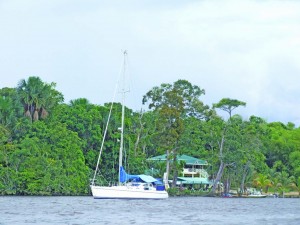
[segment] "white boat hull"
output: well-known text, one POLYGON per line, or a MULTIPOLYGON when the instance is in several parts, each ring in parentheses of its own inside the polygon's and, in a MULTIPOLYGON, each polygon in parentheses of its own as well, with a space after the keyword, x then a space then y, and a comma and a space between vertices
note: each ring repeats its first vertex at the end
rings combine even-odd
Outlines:
POLYGON ((146 190, 138 188, 125 186, 114 186, 110 187, 100 186, 93 186, 92 184, 91 188, 92 194, 95 199, 164 199, 168 198, 168 193, 164 190, 165 191, 150 190, 146 190))
POLYGON ((251 198, 263 198, 267 197, 267 195, 257 194, 251 194, 246 197, 251 198))

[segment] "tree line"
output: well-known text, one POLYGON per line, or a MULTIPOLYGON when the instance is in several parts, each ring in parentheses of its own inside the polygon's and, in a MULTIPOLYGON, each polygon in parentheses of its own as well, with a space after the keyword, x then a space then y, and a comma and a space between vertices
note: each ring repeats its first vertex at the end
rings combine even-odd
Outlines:
MULTIPOLYGON (((211 106, 204 104, 201 97, 205 94, 205 90, 185 80, 179 80, 171 84, 162 84, 151 89, 143 96, 142 103, 148 106, 149 110, 136 112, 129 108, 125 108, 124 153, 124 164, 127 171, 132 174, 147 173, 151 167, 155 167, 154 176, 161 177, 166 170, 166 164, 152 164, 145 159, 154 156, 167 153, 170 164, 168 173, 174 187, 183 167, 176 159, 180 153, 207 160, 209 164, 207 170, 214 182, 210 195, 215 195, 218 182, 222 182, 226 188, 234 187, 243 192, 246 187, 258 187, 266 191, 270 189, 282 193, 293 190, 300 192, 300 128, 291 123, 284 124, 280 122, 269 123, 263 119, 254 115, 245 120, 239 115, 233 113, 237 107, 245 107, 247 103, 234 99, 224 98, 211 106), (229 118, 225 119, 218 115, 219 110, 227 111, 229 118)), ((91 104, 88 99, 80 98, 65 104, 63 94, 55 90, 56 84, 43 82, 39 77, 30 77, 19 82, 16 87, 8 87, 0 89, 0 195, 78 195, 89 194, 89 184, 94 172, 102 138, 109 112, 111 102, 100 105, 91 104)), ((121 123, 121 104, 115 102, 108 129, 96 181, 96 183, 108 185, 117 182, 118 174, 118 157, 120 133, 118 129, 121 123)))

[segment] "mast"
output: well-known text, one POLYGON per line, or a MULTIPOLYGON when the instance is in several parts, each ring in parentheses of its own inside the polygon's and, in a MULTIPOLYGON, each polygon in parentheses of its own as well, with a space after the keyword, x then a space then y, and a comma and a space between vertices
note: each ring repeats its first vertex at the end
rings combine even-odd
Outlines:
POLYGON ((121 90, 122 98, 121 102, 122 106, 122 110, 121 125, 121 129, 120 127, 121 133, 120 147, 119 154, 119 185, 121 185, 120 179, 121 175, 121 169, 122 165, 123 153, 124 131, 124 127, 125 109, 125 92, 126 94, 125 85, 125 78, 126 64, 126 60, 127 52, 125 49, 124 54, 123 70, 122 73, 123 73, 122 80, 122 86, 121 90))

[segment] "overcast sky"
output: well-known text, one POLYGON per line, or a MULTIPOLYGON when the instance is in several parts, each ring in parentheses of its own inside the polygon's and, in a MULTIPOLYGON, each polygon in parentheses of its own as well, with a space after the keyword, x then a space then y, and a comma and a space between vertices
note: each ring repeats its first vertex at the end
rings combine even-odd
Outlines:
POLYGON ((264 118, 267 122, 280 121, 284 123, 292 122, 300 126, 300 1, 292 0, 236 0, 200 0, 196 1, 168 0, 106 0, 0 0, 0 87, 16 87, 19 81, 30 76, 39 76, 45 83, 57 82, 57 89, 65 96, 65 102, 82 97, 95 104, 103 104, 111 101, 122 61, 122 51, 127 49, 129 58, 129 67, 131 78, 131 88, 126 105, 136 111, 142 108, 142 96, 154 86, 159 86, 163 83, 172 83, 180 79, 184 79, 206 90, 206 94, 202 98, 204 103, 210 105, 224 98, 238 99, 247 103, 246 107, 235 111, 246 119, 253 115, 264 118))

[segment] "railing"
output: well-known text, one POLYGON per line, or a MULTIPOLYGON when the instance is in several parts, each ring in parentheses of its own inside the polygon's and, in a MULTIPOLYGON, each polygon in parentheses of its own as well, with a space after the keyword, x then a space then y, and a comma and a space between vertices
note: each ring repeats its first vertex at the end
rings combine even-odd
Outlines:
POLYGON ((209 176, 207 172, 205 169, 191 168, 184 168, 183 171, 183 176, 187 175, 188 176, 194 175, 194 177, 201 177, 205 178, 209 177, 209 176))

